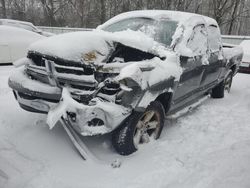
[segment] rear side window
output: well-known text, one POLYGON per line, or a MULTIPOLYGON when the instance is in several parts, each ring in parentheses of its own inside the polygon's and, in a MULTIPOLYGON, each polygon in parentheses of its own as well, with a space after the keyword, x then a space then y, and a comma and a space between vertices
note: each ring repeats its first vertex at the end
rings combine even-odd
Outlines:
POLYGON ((198 25, 194 27, 193 31, 188 41, 187 46, 188 48, 192 50, 192 51, 195 56, 197 55, 201 55, 206 54, 208 45, 207 40, 207 33, 205 25, 201 24, 203 25, 198 25))
POLYGON ((220 50, 221 43, 220 36, 220 31, 218 27, 214 25, 210 25, 209 27, 208 25, 208 42, 209 48, 211 51, 212 52, 216 52, 220 50))

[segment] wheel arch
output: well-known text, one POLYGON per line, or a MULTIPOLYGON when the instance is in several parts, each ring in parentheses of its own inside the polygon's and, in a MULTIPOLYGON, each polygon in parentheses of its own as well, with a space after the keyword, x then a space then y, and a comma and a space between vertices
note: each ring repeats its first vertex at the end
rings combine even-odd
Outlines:
POLYGON ((171 92, 167 92, 160 94, 156 99, 155 101, 157 101, 161 103, 163 106, 166 114, 168 112, 171 106, 171 104, 173 93, 171 92))
POLYGON ((172 100, 173 93, 169 91, 164 92, 160 92, 153 94, 149 91, 147 92, 146 92, 140 101, 135 108, 135 111, 143 111, 149 106, 151 102, 156 101, 160 102, 162 105, 164 109, 165 113, 167 113, 170 108, 171 104, 171 100, 172 100))
POLYGON ((237 69, 236 65, 232 65, 230 68, 230 69, 233 73, 233 75, 235 75, 237 71, 237 69))

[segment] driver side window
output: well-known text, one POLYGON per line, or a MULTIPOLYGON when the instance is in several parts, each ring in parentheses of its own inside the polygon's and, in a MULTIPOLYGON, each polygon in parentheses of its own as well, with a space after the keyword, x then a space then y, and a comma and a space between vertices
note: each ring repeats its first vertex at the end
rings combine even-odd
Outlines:
POLYGON ((193 51, 194 56, 198 56, 201 55, 206 54, 208 48, 207 33, 206 28, 204 24, 200 25, 198 25, 194 27, 193 31, 187 43, 187 47, 193 51))

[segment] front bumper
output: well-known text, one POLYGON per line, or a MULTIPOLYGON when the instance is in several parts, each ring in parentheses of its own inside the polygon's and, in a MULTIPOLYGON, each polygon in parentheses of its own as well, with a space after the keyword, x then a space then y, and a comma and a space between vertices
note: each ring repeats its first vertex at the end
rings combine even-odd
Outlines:
POLYGON ((10 77, 8 83, 9 85, 13 90, 15 97, 22 108, 28 111, 40 113, 48 113, 50 109, 54 107, 59 101, 61 97, 61 89, 57 87, 53 87, 47 84, 45 84, 35 80, 32 80, 25 74, 24 67, 21 67, 16 70, 10 77))
POLYGON ((70 92, 65 87, 63 90, 57 87, 51 86, 29 78, 26 74, 24 68, 19 68, 9 79, 9 85, 13 90, 16 98, 20 106, 24 109, 33 112, 44 113, 48 113, 47 122, 50 128, 53 128, 57 122, 61 120, 62 117, 67 120, 76 131, 82 135, 87 136, 97 135, 109 133, 119 126, 124 119, 130 115, 132 110, 121 105, 116 104, 112 102, 102 101, 97 97, 91 100, 89 105, 85 105, 78 102, 72 98, 70 92))

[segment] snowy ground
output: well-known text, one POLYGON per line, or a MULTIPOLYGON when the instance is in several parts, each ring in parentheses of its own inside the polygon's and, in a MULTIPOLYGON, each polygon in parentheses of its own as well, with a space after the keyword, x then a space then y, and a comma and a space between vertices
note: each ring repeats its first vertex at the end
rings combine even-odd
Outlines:
POLYGON ((20 109, 7 85, 7 80, 13 68, 9 67, 0 67, 0 187, 15 188, 72 188, 99 187, 106 188, 129 187, 180 188, 244 188, 250 188, 250 75, 244 74, 238 74, 235 78, 231 93, 221 100, 209 99, 192 112, 180 118, 176 121, 167 121, 160 140, 147 145, 138 152, 128 157, 122 157, 113 152, 108 136, 84 139, 97 157, 103 159, 98 162, 84 162, 75 150, 62 127, 57 125, 51 132, 45 123, 46 116, 26 112, 20 109), (114 169, 109 165, 117 158, 122 162, 122 167, 114 169))

